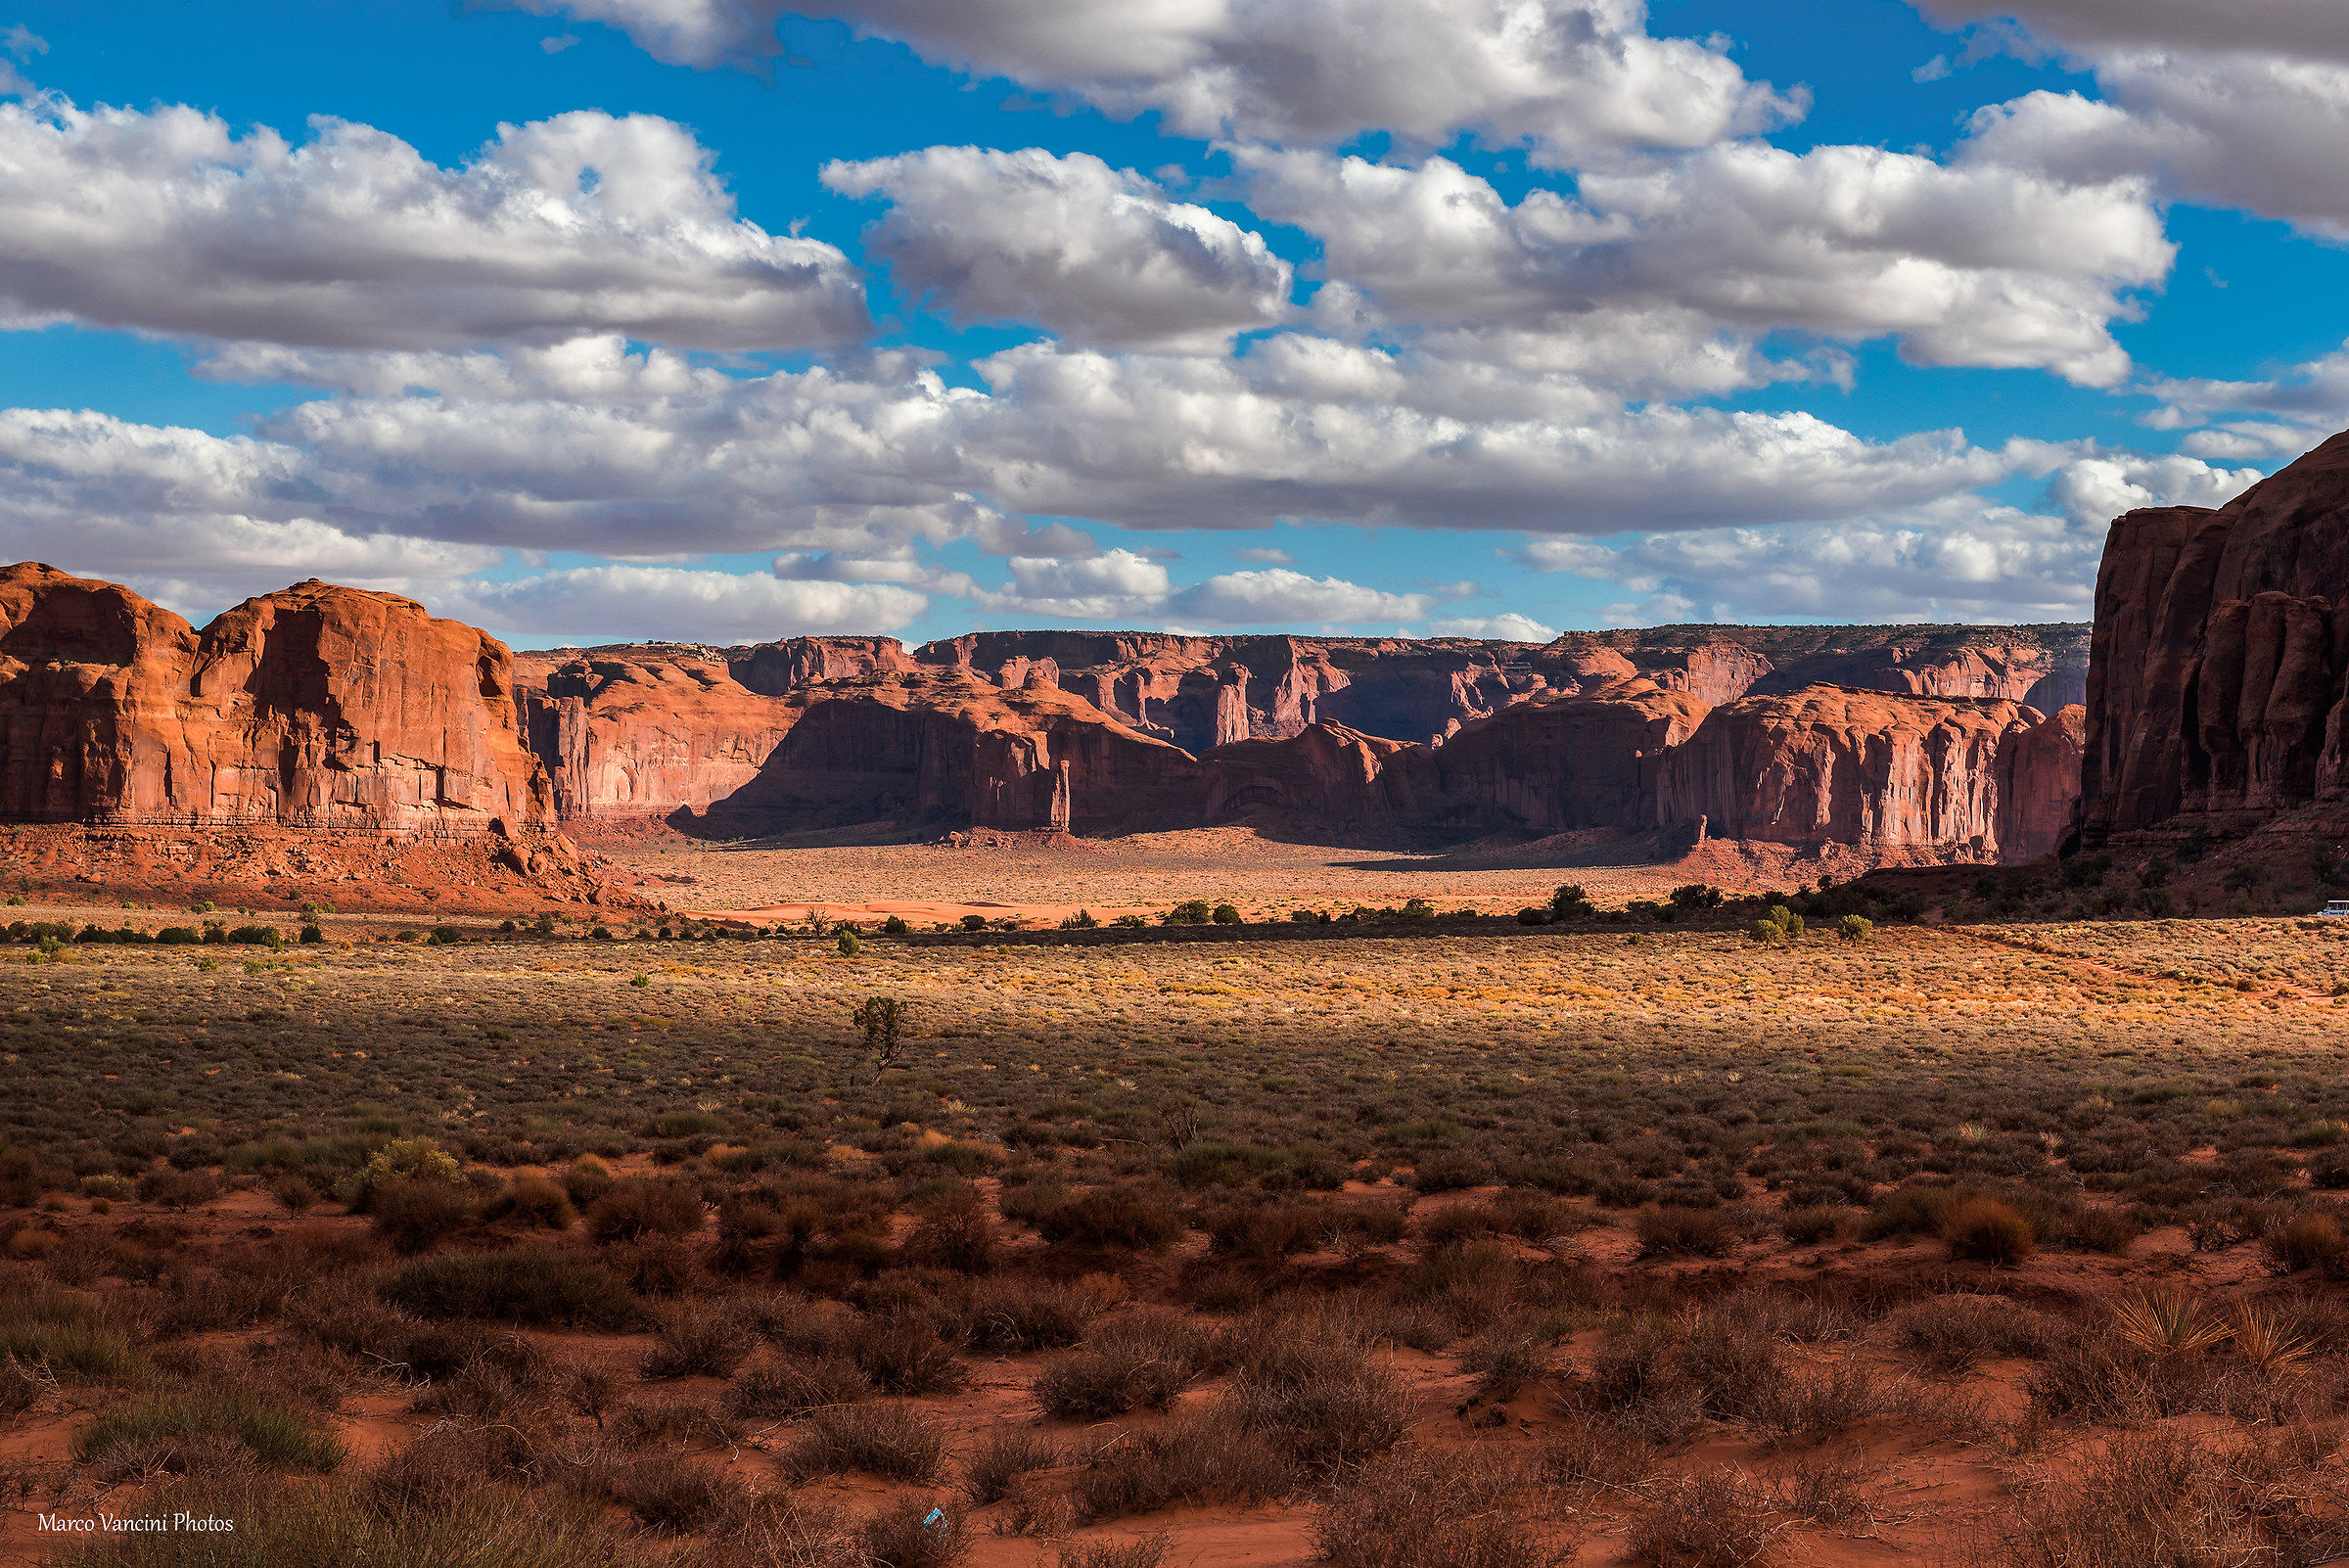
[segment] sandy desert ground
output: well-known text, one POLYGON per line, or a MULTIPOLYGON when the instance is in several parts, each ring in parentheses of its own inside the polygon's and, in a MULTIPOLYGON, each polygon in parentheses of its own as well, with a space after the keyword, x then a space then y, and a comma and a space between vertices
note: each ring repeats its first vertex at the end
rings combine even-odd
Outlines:
MULTIPOLYGON (((144 927, 188 915, 22 905, 30 938, 0 957, 0 1556, 85 1564, 405 1561, 555 1564, 1289 1564, 2320 1563, 2349 1544, 2339 1499, 2349 1381, 2349 1085, 2340 1075, 2349 924, 2298 919, 1899 925, 1757 943, 1734 906, 1675 922, 1389 922, 906 937, 753 936, 696 922, 555 923, 551 934, 323 914, 313 943, 40 944, 30 921, 144 927), (61 1538, 39 1521, 162 1509, 234 1520, 234 1533, 61 1538), (897 1044, 852 1016, 872 997, 898 1004, 897 1044)), ((1169 880, 1085 883, 1096 894, 1242 896, 1180 865, 1169 880)), ((839 851, 834 905, 899 897, 916 885, 885 866, 857 885, 839 851)), ((929 889, 942 907, 990 885, 979 869, 929 889)), ((1363 878, 1365 902, 1427 886, 1363 878)))

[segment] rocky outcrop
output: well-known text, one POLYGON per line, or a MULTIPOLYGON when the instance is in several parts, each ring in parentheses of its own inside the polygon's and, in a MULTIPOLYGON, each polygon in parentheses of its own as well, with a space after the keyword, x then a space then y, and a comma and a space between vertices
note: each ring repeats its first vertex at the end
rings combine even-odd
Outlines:
POLYGON ((435 618, 408 599, 309 581, 237 605, 201 630, 123 588, 27 563, 0 571, 0 816, 26 822, 286 826, 463 837, 494 832, 530 837, 551 826, 554 799, 515 718, 512 661, 503 645, 473 627, 435 618))
MULTIPOLYGON (((2065 822, 2084 733, 2077 709, 2048 719, 2006 695, 1915 695, 1938 683, 2003 691, 2046 685, 2054 639, 1973 628, 1735 628, 1588 634, 1548 644, 990 632, 908 652, 891 638, 801 639, 739 650, 669 644, 513 657, 493 639, 398 597, 309 582, 237 606, 201 630, 122 588, 26 565, 0 573, 0 815, 21 822, 298 833, 334 828, 487 847, 434 873, 470 883, 474 860, 522 878, 567 877, 594 897, 593 879, 551 827, 556 817, 651 816, 731 836, 857 825, 1121 833, 1254 818, 1295 829, 1434 836, 1700 833, 1792 844, 1848 844, 1981 858, 2040 853, 2065 822), (1903 691, 1813 684, 1763 694, 1806 663, 1835 662, 1903 691)), ((2170 659, 2158 616, 2117 620, 2099 638, 2141 650, 2133 722, 2169 714, 2209 762, 2176 789, 2266 801, 2337 783, 2337 716, 2328 730, 2329 609, 2302 594, 2264 589, 2212 607, 2191 668, 2170 659)), ((312 853, 260 836, 240 861, 291 880, 344 876, 312 853)), ((2180 514, 2165 536, 2182 562, 2203 523, 2180 514)))
POLYGON ((2092 847, 2120 832, 2160 828, 2248 828, 2294 808, 2349 799, 2349 766, 2343 760, 2344 687, 2349 675, 2349 630, 2339 611, 2349 588, 2349 435, 2336 437, 2222 509, 2165 508, 2127 513, 2112 526, 2098 576, 2080 818, 2084 838, 2092 847))
POLYGON ((878 822, 1089 832, 1128 830, 1139 825, 1187 825, 1195 818, 1200 769, 1188 753, 1124 726, 1076 696, 1036 682, 1010 692, 963 673, 924 672, 805 686, 774 706, 778 741, 749 779, 705 807, 703 820, 727 832, 760 832, 878 822))
POLYGON ((2056 852, 2067 834, 2079 794, 2086 731, 2085 707, 2075 704, 2060 709, 2003 744, 1999 753, 1998 856, 2008 863, 2032 860, 2056 852))
POLYGON ((1693 736, 1665 759, 1657 811, 1662 822, 1703 820, 1711 837, 1799 845, 1854 844, 1876 849, 1929 850, 1947 857, 1990 860, 2002 856, 2001 755, 2046 721, 2037 712, 2008 701, 1903 697, 1816 684, 1791 694, 1747 698, 1712 712, 1693 736))
POLYGON ((1669 755, 1699 731, 1708 710, 1695 696, 1633 676, 1582 693, 1545 696, 1511 708, 1498 715, 1462 729, 1449 744, 1426 756, 1422 770, 1433 775, 1432 798, 1444 804, 1444 815, 1453 823, 1514 826, 1543 834, 1598 830, 1638 831, 1658 821, 1661 771, 1669 755))

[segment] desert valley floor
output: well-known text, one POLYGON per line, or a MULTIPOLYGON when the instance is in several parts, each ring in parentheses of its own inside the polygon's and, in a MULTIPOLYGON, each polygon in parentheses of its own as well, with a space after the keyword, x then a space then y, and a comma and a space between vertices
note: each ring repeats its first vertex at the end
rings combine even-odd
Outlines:
POLYGON ((1528 927, 1491 916, 1300 924, 1285 912, 1326 895, 1511 910, 1571 874, 1618 903, 1602 872, 1347 869, 1281 899, 1279 853, 1214 880, 1211 845, 1090 855, 1009 846, 966 851, 618 851, 675 905, 1056 916, 1232 898, 1260 924, 1226 927, 863 934, 631 913, 525 925, 322 913, 307 945, 298 915, 24 903, 10 919, 82 926, 263 925, 288 942, 0 947, 0 1560, 262 1565, 432 1560, 556 1564, 1379 1565, 1396 1532, 1451 1532, 1473 1563, 2320 1563, 2349 1544, 2339 1494, 2349 1383, 2349 1083, 2340 1075, 2349 924, 2298 917, 1906 925, 1756 942, 1747 909, 1528 927), (235 1521, 217 1537, 60 1536, 40 1521, 168 1509, 235 1521), (898 1003, 897 1049, 851 1015, 874 996, 898 1003))

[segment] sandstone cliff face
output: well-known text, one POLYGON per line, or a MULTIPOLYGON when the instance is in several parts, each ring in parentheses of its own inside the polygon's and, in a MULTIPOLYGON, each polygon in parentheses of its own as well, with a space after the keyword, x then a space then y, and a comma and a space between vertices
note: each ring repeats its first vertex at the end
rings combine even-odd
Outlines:
POLYGON ((1660 777, 1669 755, 1698 732, 1708 711, 1696 697, 1634 676, 1582 693, 1544 696, 1464 729, 1425 761, 1434 781, 1433 793, 1453 822, 1514 825, 1544 834, 1596 830, 1638 831, 1658 822, 1660 777))
POLYGON ((2097 584, 2081 824, 2091 845, 2120 831, 2201 822, 2248 826, 2294 807, 2349 797, 2342 737, 2344 675, 2349 673, 2349 631, 2338 611, 2349 586, 2349 435, 2333 438, 2222 509, 2171 508, 2133 512, 2116 521, 2108 537, 2097 584))
POLYGON ((730 830, 769 831, 890 820, 910 823, 943 818, 990 828, 1102 832, 1145 824, 1186 825, 1195 818, 1199 765, 1179 749, 1128 729, 1075 696, 1036 682, 1009 692, 962 673, 925 673, 806 686, 775 705, 780 738, 750 779, 707 807, 710 820, 730 830))
POLYGON ((0 571, 0 815, 29 822, 254 824, 466 836, 491 830, 530 833, 551 822, 553 799, 515 720, 512 662, 503 645, 472 627, 433 618, 411 600, 310 581, 235 606, 202 631, 125 589, 26 564, 0 571))
POLYGON ((2001 753, 2043 722, 2038 713, 2005 701, 1906 698, 1818 684, 1788 695, 1748 698, 1712 712, 1691 739, 1666 758, 1657 807, 1662 821, 1704 819, 1709 837, 1800 845, 1839 844, 1934 850, 1954 857, 1992 859, 2001 855, 2001 753))
POLYGON ((2032 860, 2056 852, 2069 830, 2079 791, 2086 733, 2086 709, 2076 704, 2062 708, 2017 735, 2009 736, 1999 754, 1998 857, 2009 863, 2032 860))

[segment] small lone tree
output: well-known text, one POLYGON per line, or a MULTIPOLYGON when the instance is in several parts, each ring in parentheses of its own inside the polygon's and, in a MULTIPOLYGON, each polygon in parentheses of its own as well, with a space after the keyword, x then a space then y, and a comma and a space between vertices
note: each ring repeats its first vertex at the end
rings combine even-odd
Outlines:
POLYGON ((1562 921, 1588 917, 1595 914, 1596 910, 1582 885, 1568 884, 1555 888, 1550 903, 1551 919, 1562 921))
POLYGON ((852 1022, 863 1034, 865 1048, 875 1061, 874 1083, 878 1084, 886 1071, 893 1065, 902 1049, 901 1034, 903 1018, 903 1004, 896 997, 875 995, 867 998, 852 1011, 852 1022))

